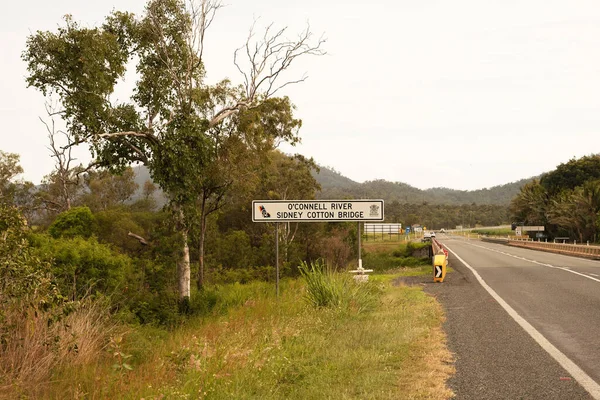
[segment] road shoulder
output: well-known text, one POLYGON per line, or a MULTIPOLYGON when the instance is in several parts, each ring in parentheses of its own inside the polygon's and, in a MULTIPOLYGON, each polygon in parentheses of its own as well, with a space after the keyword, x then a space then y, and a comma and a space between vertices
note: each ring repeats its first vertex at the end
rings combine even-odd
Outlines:
POLYGON ((478 282, 469 270, 451 255, 449 261, 454 271, 447 275, 445 282, 434 284, 431 277, 411 277, 402 281, 409 285, 422 285, 425 291, 436 298, 443 306, 446 317, 444 326, 450 351, 454 354, 456 373, 447 383, 458 399, 592 399, 590 395, 512 319, 478 282))

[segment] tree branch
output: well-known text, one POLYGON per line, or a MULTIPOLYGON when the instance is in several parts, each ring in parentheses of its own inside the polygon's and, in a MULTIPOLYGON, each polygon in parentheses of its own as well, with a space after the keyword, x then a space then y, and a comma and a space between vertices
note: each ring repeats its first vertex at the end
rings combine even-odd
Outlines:
POLYGON ((312 34, 309 23, 295 41, 289 40, 284 37, 287 27, 272 33, 272 24, 267 27, 261 40, 253 43, 256 20, 250 30, 245 44, 234 51, 233 63, 244 79, 244 98, 238 100, 235 104, 225 107, 214 115, 208 124, 212 127, 243 108, 255 106, 263 100, 273 96, 280 90, 289 85, 302 82, 308 78, 305 74, 302 78, 289 80, 278 84, 283 74, 297 58, 308 55, 316 55, 321 56, 327 53, 321 48, 327 41, 322 35, 315 43, 311 43, 312 34), (238 54, 245 49, 246 59, 246 68, 242 64, 238 54))
POLYGON ((136 239, 143 245, 149 245, 149 243, 147 240, 140 236, 129 231, 127 235, 136 239))

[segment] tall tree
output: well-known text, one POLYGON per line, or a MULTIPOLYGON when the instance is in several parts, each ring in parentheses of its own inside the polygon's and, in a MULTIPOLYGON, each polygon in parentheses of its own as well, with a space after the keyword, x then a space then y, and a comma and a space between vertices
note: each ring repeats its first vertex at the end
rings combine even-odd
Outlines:
MULTIPOLYGON (((287 84, 304 80, 281 80, 285 72, 298 57, 310 54, 322 54, 323 39, 313 43, 310 29, 304 30, 295 41, 285 38, 285 29, 273 32, 269 27, 258 42, 251 31, 244 48, 247 59, 244 65, 236 50, 234 61, 245 79, 241 86, 233 86, 227 79, 213 86, 206 85, 203 57, 205 35, 221 5, 217 0, 188 1, 178 0, 150 0, 143 15, 138 18, 129 13, 113 12, 101 27, 89 28, 81 27, 68 16, 57 32, 39 32, 29 37, 23 57, 28 64, 27 83, 46 94, 58 96, 63 109, 61 114, 75 143, 89 142, 99 165, 118 171, 133 162, 140 162, 148 166, 154 180, 168 196, 174 221, 181 235, 182 243, 178 268, 179 295, 182 301, 190 296, 189 232, 195 215, 194 206, 204 189, 197 184, 211 175, 217 163, 231 162, 227 159, 213 156, 215 132, 226 130, 235 137, 246 133, 236 128, 240 114, 259 107, 287 84), (123 78, 130 60, 137 60, 138 80, 131 101, 118 104, 111 101, 117 80, 123 78)), ((266 130, 276 138, 262 138, 266 142, 282 138, 287 140, 277 113, 256 122, 272 128, 266 130)))
POLYGON ((511 201, 510 210, 516 220, 524 223, 527 225, 545 225, 548 223, 547 216, 547 210, 549 202, 549 196, 544 186, 541 185, 539 180, 535 180, 522 186, 520 193, 511 201))
POLYGON ((85 175, 84 179, 90 192, 83 196, 82 202, 95 211, 104 211, 111 207, 124 203, 131 198, 139 186, 134 180, 135 174, 132 168, 128 167, 120 174, 113 174, 109 171, 105 170, 98 171, 92 170, 85 175))
POLYGON ((19 163, 20 158, 18 154, 3 152, 5 151, 0 150, 0 200, 5 201, 12 201, 13 193, 14 195, 15 185, 14 178, 23 172, 23 170, 19 163))
MULTIPOLYGON (((263 186, 269 199, 285 200, 298 199, 314 199, 318 190, 320 190, 320 186, 311 172, 314 171, 318 172, 318 168, 313 159, 308 159, 300 155, 296 155, 291 157, 278 152, 272 152, 272 166, 264 171, 263 186)), ((283 251, 284 261, 289 261, 289 247, 294 240, 298 229, 298 223, 285 222, 279 224, 281 229, 280 239, 283 243, 283 251)))

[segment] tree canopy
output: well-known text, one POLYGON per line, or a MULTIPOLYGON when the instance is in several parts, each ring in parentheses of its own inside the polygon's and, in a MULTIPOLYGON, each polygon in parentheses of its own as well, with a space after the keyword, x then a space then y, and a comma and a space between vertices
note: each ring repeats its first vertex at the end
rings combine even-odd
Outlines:
POLYGON ((176 225, 183 238, 179 271, 181 297, 189 297, 189 231, 197 216, 193 211, 198 199, 219 199, 231 185, 232 175, 226 171, 243 166, 237 160, 249 160, 248 153, 260 153, 273 148, 280 141, 297 142, 300 122, 292 116, 293 107, 289 99, 272 97, 282 87, 305 79, 282 81, 281 77, 299 56, 323 54, 321 39, 314 41, 308 28, 294 40, 285 39, 285 28, 274 32, 270 26, 258 42, 251 33, 243 47, 245 52, 235 52, 234 62, 243 77, 243 84, 236 86, 226 79, 214 85, 208 85, 204 79, 206 74, 203 58, 205 34, 221 4, 218 0, 185 1, 181 0, 149 0, 142 16, 116 11, 107 16, 102 25, 91 28, 82 27, 69 16, 56 32, 37 32, 29 37, 23 57, 28 67, 27 84, 40 90, 44 95, 57 97, 62 108, 58 113, 64 120, 73 144, 89 143, 96 165, 120 172, 126 165, 138 162, 148 166, 153 179, 167 195, 176 225), (136 70, 135 88, 128 102, 114 101, 115 86, 134 61, 136 70), (244 64, 240 55, 245 53, 248 58, 244 64))

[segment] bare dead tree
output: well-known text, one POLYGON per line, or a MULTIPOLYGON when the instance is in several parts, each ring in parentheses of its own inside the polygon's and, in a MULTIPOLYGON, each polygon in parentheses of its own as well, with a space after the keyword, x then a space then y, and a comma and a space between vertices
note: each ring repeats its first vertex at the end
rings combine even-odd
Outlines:
POLYGON ((322 47, 327 40, 322 36, 313 43, 313 34, 308 23, 306 29, 301 32, 295 40, 291 40, 285 37, 287 26, 274 32, 272 23, 265 30, 264 34, 260 40, 255 40, 256 20, 250 30, 246 43, 234 52, 234 64, 244 79, 244 96, 216 113, 210 120, 210 126, 214 126, 234 113, 245 107, 254 107, 259 105, 260 101, 274 96, 278 91, 289 85, 305 81, 308 77, 305 73, 301 78, 281 81, 281 77, 290 67, 297 58, 308 55, 325 55, 326 51, 322 47), (245 52, 246 58, 244 65, 239 54, 241 50, 245 52))
POLYGON ((45 108, 50 119, 49 123, 40 117, 39 119, 44 125, 47 131, 50 144, 48 148, 51 153, 51 157, 55 159, 55 170, 47 177, 48 185, 54 185, 58 193, 57 198, 47 197, 42 198, 42 202, 46 205, 46 208, 55 212, 59 212, 71 209, 77 186, 80 184, 80 174, 86 169, 80 164, 73 167, 72 163, 77 160, 72 156, 73 142, 72 137, 62 130, 57 130, 54 116, 60 113, 56 112, 51 104, 46 103, 45 108), (66 145, 62 146, 57 144, 57 135, 63 135, 66 141, 66 145))

